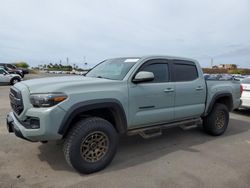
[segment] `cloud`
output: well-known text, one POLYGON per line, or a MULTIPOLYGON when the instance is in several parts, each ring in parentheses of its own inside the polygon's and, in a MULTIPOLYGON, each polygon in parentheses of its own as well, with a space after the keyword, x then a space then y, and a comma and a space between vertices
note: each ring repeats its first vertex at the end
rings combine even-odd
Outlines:
POLYGON ((250 1, 246 0, 222 0, 212 3, 208 0, 201 1, 197 0, 182 1, 158 0, 117 1, 113 0, 101 1, 94 0, 90 1, 85 1, 75 0, 71 1, 63 0, 21 0, 6 0, 1 4, 0 11, 0 61, 5 61, 10 62, 18 60, 25 60, 34 65, 42 63, 65 61, 66 57, 69 57, 70 62, 82 65, 85 57, 88 62, 93 65, 104 59, 111 57, 126 56, 134 56, 152 54, 161 54, 183 56, 196 58, 201 61, 202 66, 208 66, 211 57, 219 58, 221 63, 234 61, 238 58, 242 66, 249 66, 249 60, 248 51, 246 47, 250 44, 250 13, 248 9, 250 5, 250 1))
POLYGON ((220 54, 214 57, 220 58, 224 58, 237 57, 242 57, 246 56, 249 57, 250 55, 250 46, 246 46, 248 47, 233 50, 222 54, 220 54))

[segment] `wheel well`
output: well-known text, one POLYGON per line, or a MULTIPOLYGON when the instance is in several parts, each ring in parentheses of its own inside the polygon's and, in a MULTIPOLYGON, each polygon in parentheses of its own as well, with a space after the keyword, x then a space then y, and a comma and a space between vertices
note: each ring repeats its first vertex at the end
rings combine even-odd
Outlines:
POLYGON ((21 79, 19 77, 15 76, 16 77, 11 78, 11 82, 12 81, 15 79, 16 79, 20 81, 21 79))
POLYGON ((124 126, 127 126, 126 121, 125 123, 123 118, 122 120, 121 114, 118 114, 118 112, 111 108, 105 107, 107 108, 101 108, 85 111, 74 116, 70 122, 68 122, 69 125, 67 129, 64 133, 63 136, 64 138, 68 133, 71 128, 74 127, 75 123, 81 119, 83 119, 89 117, 99 117, 104 119, 111 123, 114 127, 115 129, 118 133, 122 133, 126 132, 126 127, 124 126))
POLYGON ((116 127, 116 123, 114 115, 115 115, 112 111, 112 109, 106 108, 102 108, 100 109, 96 109, 87 111, 82 114, 79 114, 76 118, 80 119, 78 118, 93 117, 99 117, 104 119, 110 122, 116 129, 118 131, 116 127))
POLYGON ((223 104, 227 107, 229 111, 231 111, 233 107, 232 100, 233 99, 229 96, 224 96, 222 97, 221 97, 217 99, 216 100, 214 103, 214 104, 219 103, 223 104))

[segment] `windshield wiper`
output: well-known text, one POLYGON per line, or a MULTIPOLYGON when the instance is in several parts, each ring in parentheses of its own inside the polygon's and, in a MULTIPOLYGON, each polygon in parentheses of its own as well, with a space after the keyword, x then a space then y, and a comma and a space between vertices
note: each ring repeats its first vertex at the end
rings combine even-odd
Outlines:
POLYGON ((107 79, 111 79, 106 77, 100 76, 96 76, 96 78, 100 78, 107 79))

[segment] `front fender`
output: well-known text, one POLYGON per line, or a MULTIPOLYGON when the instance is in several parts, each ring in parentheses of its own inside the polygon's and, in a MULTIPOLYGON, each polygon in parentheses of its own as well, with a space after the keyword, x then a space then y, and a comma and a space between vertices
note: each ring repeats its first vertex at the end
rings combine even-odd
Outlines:
POLYGON ((119 133, 125 133, 127 130, 127 120, 125 112, 122 105, 118 100, 114 99, 96 99, 94 100, 86 101, 75 104, 67 111, 59 128, 58 133, 62 135, 65 135, 69 129, 74 118, 80 114, 82 114, 90 110, 94 110, 103 108, 107 108, 112 109, 112 112, 116 123, 116 127, 119 133))

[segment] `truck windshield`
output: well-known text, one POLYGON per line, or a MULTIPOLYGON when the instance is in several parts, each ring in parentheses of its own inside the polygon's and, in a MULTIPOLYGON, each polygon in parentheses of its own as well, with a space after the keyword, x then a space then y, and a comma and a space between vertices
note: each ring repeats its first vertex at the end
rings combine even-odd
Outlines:
POLYGON ((125 77, 128 72, 135 64, 139 59, 140 58, 118 58, 116 59, 110 59, 106 60, 99 64, 86 74, 86 77, 93 77, 109 79, 116 80, 121 80, 125 77))
POLYGON ((0 74, 7 74, 9 73, 4 70, 5 69, 0 68, 0 74))

